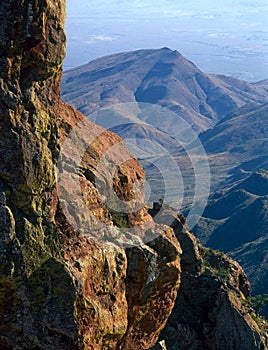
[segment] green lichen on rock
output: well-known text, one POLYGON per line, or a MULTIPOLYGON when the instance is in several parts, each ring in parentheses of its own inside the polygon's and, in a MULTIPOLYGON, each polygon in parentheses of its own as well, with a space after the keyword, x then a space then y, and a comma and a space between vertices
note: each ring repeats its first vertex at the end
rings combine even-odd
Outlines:
POLYGON ((0 342, 1 346, 7 346, 9 343, 9 337, 15 337, 20 331, 19 326, 15 327, 16 321, 16 317, 20 316, 18 315, 22 302, 16 291, 16 288, 13 281, 9 278, 2 274, 2 271, 0 271, 0 311, 1 315, 0 330, 0 342))
POLYGON ((28 277, 35 271, 40 268, 41 265, 51 257, 57 257, 59 260, 61 257, 61 247, 58 241, 56 233, 56 228, 51 223, 50 228, 49 237, 45 237, 47 227, 42 218, 38 218, 36 223, 33 223, 24 218, 21 228, 24 234, 24 239, 21 245, 22 254, 26 273, 28 277))
POLYGON ((61 246, 51 211, 52 192, 56 183, 56 173, 55 166, 59 150, 58 127, 56 121, 59 98, 59 79, 62 62, 65 52, 65 37, 63 29, 65 14, 65 1, 54 2, 47 0, 35 2, 6 0, 1 2, 0 11, 4 16, 0 28, 0 63, 1 67, 0 80, 0 111, 1 115, 0 148, 0 229, 1 233, 0 242, 0 304, 2 319, 0 330, 0 347, 14 348, 19 345, 23 348, 60 348, 64 342, 69 349, 68 343, 74 345, 77 332, 74 320, 75 291, 72 279, 63 262, 61 246))
POLYGON ((231 276, 230 271, 230 265, 224 253, 218 251, 214 251, 208 248, 202 248, 203 257, 202 266, 202 272, 204 275, 207 274, 216 276, 223 282, 228 281, 230 276, 231 276))

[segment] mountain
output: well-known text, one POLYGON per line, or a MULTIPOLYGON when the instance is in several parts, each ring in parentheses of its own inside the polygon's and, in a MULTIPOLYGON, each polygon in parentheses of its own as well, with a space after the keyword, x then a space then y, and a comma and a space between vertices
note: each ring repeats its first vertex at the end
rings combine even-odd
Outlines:
MULTIPOLYGON (((180 54, 167 48, 158 50, 141 50, 104 57, 72 70, 64 72, 62 80, 62 97, 87 115, 94 122, 116 132, 125 140, 134 138, 141 146, 134 145, 132 151, 142 163, 152 188, 152 200, 162 198, 163 186, 156 180, 155 168, 151 166, 141 148, 145 146, 144 139, 159 149, 159 154, 163 154, 163 149, 172 156, 183 174, 188 189, 194 181, 189 160, 183 151, 196 138, 191 129, 182 123, 181 115, 198 132, 203 131, 200 136, 200 140, 208 156, 211 169, 211 187, 214 191, 247 176, 249 171, 266 167, 268 150, 267 143, 267 95, 265 81, 252 84, 227 76, 205 74, 180 54), (152 112, 148 113, 143 102, 156 104, 169 108, 172 112, 166 110, 158 111, 151 107, 152 112), (102 111, 95 112, 101 107, 106 108, 102 111)), ((187 204, 194 193, 188 190, 185 194, 187 204)), ((176 198, 172 198, 170 203, 177 203, 176 198)), ((147 142, 147 147, 152 148, 147 142)))
POLYGON ((39 0, 35 2, 2 0, 0 4, 1 21, 0 32, 0 60, 1 64, 0 85, 0 350, 26 349, 53 350, 95 350, 114 349, 141 350, 150 349, 160 340, 166 342, 169 350, 180 347, 189 349, 189 340, 193 344, 192 349, 264 349, 268 345, 267 323, 258 316, 251 305, 249 283, 241 266, 225 255, 207 249, 200 245, 185 225, 183 216, 159 203, 149 213, 144 194, 145 175, 137 159, 132 156, 119 136, 87 120, 85 116, 61 100, 59 83, 65 50, 64 18, 66 1, 39 0))
POLYGON ((259 170, 238 184, 227 189, 212 195, 205 210, 201 222, 197 225, 201 229, 196 231, 197 235, 203 234, 205 238, 201 240, 212 248, 219 249, 226 252, 233 250, 244 244, 255 240, 267 234, 268 230, 268 170, 259 170))
MULTIPOLYGON (((246 243, 235 249, 229 252, 228 251, 228 255, 237 260, 242 265, 245 270, 248 277, 251 282, 252 295, 267 295, 268 293, 267 285, 268 277, 268 236, 266 232, 266 235, 260 237, 251 242, 246 243)), ((268 318, 268 302, 260 308, 259 312, 267 318, 268 318)))
MULTIPOLYGON (((259 87, 237 79, 220 75, 205 74, 179 53, 166 48, 152 50, 141 50, 113 55, 94 60, 83 66, 64 72, 61 83, 63 100, 73 105, 88 117, 95 111, 111 104, 132 102, 156 104, 168 108, 184 118, 195 130, 199 132, 210 128, 225 115, 246 104, 254 102, 259 103, 268 102, 268 92, 261 86, 259 87)), ((171 124, 170 128, 175 127, 171 124)))
MULTIPOLYGON (((200 139, 208 156, 212 174, 211 187, 214 191, 248 175, 247 171, 265 167, 267 159, 267 125, 266 121, 267 105, 263 104, 267 101, 268 94, 263 84, 251 84, 234 78, 221 75, 211 75, 203 73, 194 65, 177 52, 166 48, 158 50, 141 50, 104 57, 93 61, 84 66, 65 72, 62 79, 62 98, 75 106, 86 114, 94 122, 116 132, 125 140, 135 139, 130 151, 141 161, 146 173, 147 180, 151 188, 151 202, 163 197, 165 190, 155 167, 151 165, 149 154, 170 154, 182 174, 185 184, 185 206, 189 204, 193 195, 191 188, 195 180, 191 162, 182 149, 188 148, 196 137, 189 125, 184 125, 181 116, 198 132, 211 128, 200 135, 200 139), (169 109, 155 110, 154 105, 149 113, 144 103, 156 103, 169 109), (148 148, 146 152, 141 152, 143 148, 148 148), (105 110, 97 111, 101 106, 105 110)), ((170 204, 177 206, 178 199, 176 193, 171 188, 169 199, 170 204)))
POLYGON ((266 91, 268 91, 268 79, 267 79, 254 83, 253 84, 253 85, 259 88, 261 88, 266 91))
MULTIPOLYGON (((182 251, 182 262, 183 270, 181 284, 176 301, 175 305, 165 327, 160 334, 159 340, 161 344, 165 345, 167 350, 186 349, 202 349, 200 350, 212 349, 215 337, 218 349, 250 349, 255 346, 246 342, 247 332, 246 328, 237 328, 240 340, 238 345, 236 337, 226 338, 226 334, 232 334, 238 320, 241 316, 230 314, 228 298, 218 290, 219 283, 223 283, 221 287, 223 292, 228 285, 236 294, 237 290, 237 286, 240 286, 240 292, 250 287, 246 282, 245 276, 240 275, 240 266, 221 252, 210 249, 197 244, 194 251, 190 242, 196 240, 195 236, 191 233, 187 238, 182 239, 183 233, 179 230, 180 225, 174 211, 169 207, 163 206, 162 212, 150 211, 155 217, 158 223, 166 222, 168 217, 173 216, 175 219, 172 224, 174 231, 177 235, 181 243, 182 251), (200 266, 199 260, 200 256, 203 261, 200 266), (211 275, 217 270, 212 279, 211 275), (199 293, 200 288, 204 293, 199 293), (215 327, 217 330, 216 334, 214 331, 215 327), (201 274, 195 272, 199 270, 201 274)), ((247 308, 249 305, 247 299, 243 299, 242 304, 247 308)), ((251 313, 250 308, 246 312, 249 316, 251 313)), ((155 347, 154 349, 164 349, 161 347, 155 347)), ((267 270, 265 272, 267 276, 267 270)))
POLYGON ((213 186, 214 190, 220 183, 222 187, 234 183, 238 180, 246 177, 254 170, 262 168, 267 169, 268 165, 268 104, 261 105, 249 104, 238 109, 224 118, 211 129, 205 132, 200 135, 200 140, 204 147, 208 155, 211 169, 213 186))
POLYGON ((224 118, 211 129, 201 135, 200 134, 200 139, 206 149, 208 154, 215 153, 220 153, 224 150, 232 154, 238 153, 243 154, 245 153, 245 157, 251 156, 255 153, 257 154, 262 153, 261 151, 268 137, 268 128, 267 124, 268 118, 267 111, 268 113, 268 104, 259 106, 253 105, 248 105, 243 107, 228 115, 224 118), (254 142, 249 145, 244 143, 247 140, 254 140, 254 142))
POLYGON ((268 280, 268 245, 268 170, 258 170, 247 178, 228 188, 212 195, 204 212, 202 217, 194 230, 195 233, 204 244, 215 249, 220 249, 239 261, 244 268, 252 284, 252 290, 254 294, 268 294, 267 284, 268 280))

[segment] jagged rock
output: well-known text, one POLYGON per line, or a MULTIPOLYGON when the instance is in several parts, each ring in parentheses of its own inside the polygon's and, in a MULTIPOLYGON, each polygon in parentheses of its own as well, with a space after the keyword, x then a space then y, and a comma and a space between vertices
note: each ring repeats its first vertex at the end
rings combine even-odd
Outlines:
POLYGON ((166 227, 154 225, 145 207, 143 190, 144 174, 137 161, 129 154, 119 137, 91 123, 87 123, 84 116, 60 100, 59 87, 62 63, 65 53, 64 21, 65 17, 65 1, 42 0, 38 1, 26 1, 2 0, 0 6, 0 111, 1 115, 0 134, 0 227, 1 231, 0 250, 0 349, 7 349, 111 349, 144 349, 154 344, 173 307, 180 280, 180 247, 173 233, 166 227), (78 130, 84 124, 91 135, 95 135, 94 143, 87 145, 80 164, 75 161, 75 148, 61 163, 69 184, 79 168, 78 180, 87 210, 79 212, 79 203, 70 198, 76 191, 67 185, 63 194, 56 185, 56 167, 61 149, 73 130, 78 130), (126 216, 126 224, 133 232, 128 240, 124 231, 122 241, 116 217, 105 204, 110 195, 102 195, 97 188, 96 181, 112 183, 115 193, 121 200, 138 205, 138 210, 126 216), (141 246, 127 252, 123 249, 124 241, 131 241, 136 233, 141 246), (152 247, 141 242, 147 230, 161 237, 156 239, 152 247), (110 168, 105 164, 120 164, 113 178, 110 168), (80 228, 86 221, 88 225, 90 236, 80 228), (115 145, 119 145, 117 151, 105 153, 115 145), (95 222, 103 224, 103 231, 94 226, 95 222), (138 257, 141 271, 134 269, 138 257), (146 321, 152 318, 151 323, 145 328, 146 321), (69 219, 74 216, 77 226, 69 219), (172 253, 164 249, 168 247, 172 248, 172 253), (158 304, 163 306, 158 314, 158 304), (161 291, 160 285, 166 285, 161 291))
POLYGON ((125 335, 120 345, 120 349, 147 349, 157 341, 157 335, 162 329, 166 321, 166 311, 172 308, 177 292, 171 287, 175 285, 179 287, 180 281, 178 278, 179 254, 181 251, 179 244, 174 241, 175 236, 173 230, 163 227, 158 227, 157 237, 144 246, 127 249, 128 262, 127 277, 128 292, 127 290, 129 308, 128 313, 128 327, 125 335))
POLYGON ((167 206, 156 217, 158 223, 170 222, 180 242, 183 251, 182 258, 182 268, 181 283, 174 308, 165 327, 161 333, 160 339, 165 341, 167 350, 187 350, 230 349, 228 350, 266 349, 268 344, 267 323, 257 317, 248 300, 250 293, 250 285, 244 272, 238 263, 229 258, 223 253, 202 247, 191 233, 183 226, 177 213, 167 206))

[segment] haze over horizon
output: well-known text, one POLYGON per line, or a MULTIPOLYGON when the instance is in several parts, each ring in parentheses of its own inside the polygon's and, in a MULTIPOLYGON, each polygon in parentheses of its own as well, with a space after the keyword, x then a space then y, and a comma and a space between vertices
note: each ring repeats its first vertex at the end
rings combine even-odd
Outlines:
POLYGON ((166 46, 178 51, 193 62, 201 69, 209 73, 221 73, 233 76, 248 81, 258 81, 268 78, 268 1, 241 1, 221 0, 215 3, 207 0, 202 0, 198 2, 191 0, 187 2, 172 0, 155 1, 149 0, 120 0, 102 0, 95 2, 88 0, 79 0, 81 1, 67 0, 67 7, 66 31, 67 35, 67 54, 64 64, 64 69, 69 69, 86 63, 96 58, 115 53, 145 48, 158 48, 166 46))

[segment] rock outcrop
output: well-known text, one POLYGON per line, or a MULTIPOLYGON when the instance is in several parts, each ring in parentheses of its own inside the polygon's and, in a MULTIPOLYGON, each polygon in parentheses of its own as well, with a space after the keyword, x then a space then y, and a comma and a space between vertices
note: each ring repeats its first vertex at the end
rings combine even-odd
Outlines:
MULTIPOLYGON (((180 306, 188 312, 182 316, 192 318, 194 323, 191 328, 187 322, 178 328, 183 336, 189 333, 191 338, 197 337, 204 323, 198 320, 201 307, 196 314, 194 306, 204 298, 198 281, 205 278, 202 268, 203 257, 192 235, 188 232, 182 242, 183 253, 174 232, 180 240, 183 233, 182 227, 170 227, 153 221, 144 204, 143 184, 144 174, 137 161, 132 158, 119 137, 87 121, 82 114, 60 101, 59 88, 62 61, 65 53, 65 37, 64 33, 65 1, 39 0, 2 0, 0 6, 0 114, 0 234, 0 348, 4 350, 13 349, 45 349, 50 350, 99 349, 148 349, 155 344, 174 306, 178 289, 180 294, 175 307, 180 306), (98 185, 107 183, 112 187, 116 197, 125 203, 129 210, 123 215, 108 206, 109 193, 102 193, 98 185), (85 150, 79 159, 80 147, 67 148, 71 133, 76 141, 85 131, 91 138, 91 142, 84 141, 85 150), (194 286, 194 299, 190 309, 182 296, 194 286)), ((226 284, 225 288, 207 272, 209 280, 218 296, 215 305, 212 301, 208 306, 219 308, 206 311, 214 315, 214 319, 222 322, 233 313, 234 305, 244 292, 245 281, 235 287, 236 297, 226 284)), ((260 344, 261 330, 241 313, 235 325, 244 327, 244 342, 250 342, 254 334, 260 344)), ((209 325, 209 334, 221 334, 215 321, 209 325)), ((210 336, 212 345, 215 337, 210 336)), ((170 328, 170 322, 164 332, 170 328)), ((170 343, 167 339, 167 349, 170 343)))
MULTIPOLYGON (((1 20, 0 35, 0 82, 1 86, 0 103, 1 118, 0 189, 1 266, 0 273, 0 311, 1 315, 0 338, 1 349, 116 349, 144 349, 154 344, 173 306, 180 280, 180 248, 172 230, 163 226, 158 226, 153 223, 143 203, 143 195, 136 200, 140 204, 138 212, 127 216, 128 225, 137 227, 148 222, 148 226, 139 232, 141 241, 147 229, 158 234, 149 247, 145 243, 127 251, 112 241, 116 226, 112 216, 96 188, 94 177, 101 173, 101 169, 97 172, 97 165, 103 154, 114 145, 120 144, 120 155, 117 160, 114 153, 105 160, 119 164, 116 176, 111 178, 118 196, 124 201, 136 196, 132 186, 137 182, 141 184, 145 176, 137 161, 130 156, 119 137, 92 124, 86 125, 90 133, 97 136, 85 152, 81 165, 64 158, 63 163, 68 175, 72 176, 76 166, 80 167, 79 181, 91 219, 98 218, 103 223, 105 240, 93 224, 90 228, 90 238, 68 220, 69 210, 74 210, 79 224, 88 218, 80 217, 74 202, 59 201, 56 167, 60 150, 67 136, 76 125, 87 124, 84 116, 60 101, 59 90, 62 63, 65 53, 64 21, 65 17, 65 1, 42 0, 38 1, 21 1, 3 0, 0 5, 1 20), (162 305, 160 313, 156 305, 162 305), (121 159, 128 159, 121 165, 121 159)), ((62 198, 73 194, 73 189, 66 188, 67 193, 63 194, 62 198)))
MULTIPOLYGON (((268 344, 267 329, 267 322, 257 316, 249 303, 250 285, 244 272, 240 265, 220 251, 214 251, 199 244, 196 239, 191 233, 184 229, 180 219, 176 212, 166 206, 161 215, 157 214, 157 222, 161 223, 173 220, 172 226, 183 250, 181 261, 182 272, 181 277, 181 283, 176 302, 171 315, 164 329, 161 333, 160 338, 167 350, 186 350, 191 349, 195 350, 226 349, 230 350, 267 349, 268 344)), ((153 216, 156 211, 151 211, 153 216)))

